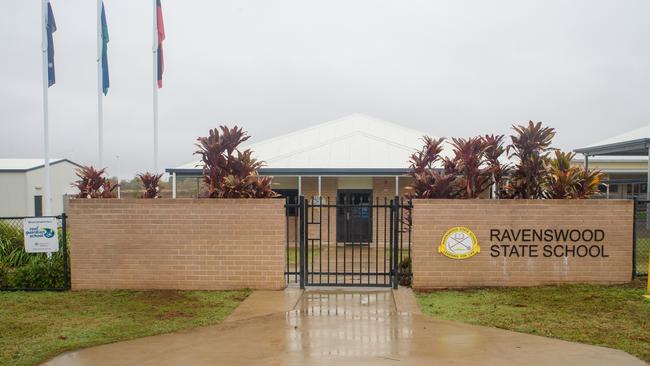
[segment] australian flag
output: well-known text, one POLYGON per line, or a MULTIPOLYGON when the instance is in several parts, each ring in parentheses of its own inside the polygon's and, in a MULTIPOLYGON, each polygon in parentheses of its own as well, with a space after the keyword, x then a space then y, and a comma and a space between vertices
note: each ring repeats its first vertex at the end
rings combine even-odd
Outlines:
POLYGON ((47 49, 48 71, 48 88, 55 84, 56 79, 55 78, 54 53, 53 33, 57 30, 56 24, 54 16, 50 2, 48 0, 48 13, 46 29, 47 35, 47 49))

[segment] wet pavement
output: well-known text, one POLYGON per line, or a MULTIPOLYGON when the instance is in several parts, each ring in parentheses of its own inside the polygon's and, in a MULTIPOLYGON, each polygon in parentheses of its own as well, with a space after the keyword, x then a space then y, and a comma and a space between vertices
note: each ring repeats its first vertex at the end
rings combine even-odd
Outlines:
POLYGON ((246 306, 245 313, 253 316, 264 308, 263 303, 275 306, 295 306, 288 311, 244 319, 241 314, 220 325, 202 328, 186 332, 155 336, 90 348, 62 355, 50 361, 47 365, 315 365, 567 365, 645 365, 641 361, 621 351, 567 342, 501 330, 432 319, 407 310, 414 309, 408 293, 399 293, 394 297, 392 291, 343 291, 305 292, 297 299, 295 290, 290 290, 285 300, 277 300, 278 295, 259 296, 246 306))

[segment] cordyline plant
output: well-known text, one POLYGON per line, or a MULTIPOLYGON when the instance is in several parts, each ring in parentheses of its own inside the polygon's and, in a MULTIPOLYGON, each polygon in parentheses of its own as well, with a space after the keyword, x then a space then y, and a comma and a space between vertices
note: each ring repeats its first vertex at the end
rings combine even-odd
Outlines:
POLYGON ((453 161, 455 164, 455 169, 460 178, 459 183, 461 188, 460 195, 463 198, 476 198, 492 184, 492 179, 489 166, 486 164, 485 153, 487 146, 484 140, 480 137, 472 137, 467 139, 459 138, 452 138, 452 145, 455 156, 453 161))
POLYGON ((83 166, 75 170, 75 173, 80 179, 72 183, 71 186, 77 188, 79 192, 76 196, 78 198, 115 198, 114 190, 116 189, 118 185, 113 183, 107 178, 105 176, 105 168, 98 170, 91 166, 83 166))
POLYGON ((575 155, 574 153, 564 153, 557 150, 554 152, 555 157, 549 161, 548 172, 544 182, 544 197, 550 199, 563 199, 567 198, 580 199, 589 197, 599 193, 598 187, 600 183, 602 175, 599 171, 584 169, 576 166, 572 166, 571 162, 575 155))
POLYGON ((410 162, 410 175, 412 179, 411 185, 407 187, 409 198, 450 198, 457 197, 460 190, 457 183, 456 167, 454 162, 446 160, 441 157, 443 138, 436 139, 426 136, 423 139, 424 145, 422 149, 411 155, 410 162), (435 166, 440 161, 445 167, 445 172, 436 171, 435 166))
POLYGON ((602 175, 599 171, 581 169, 570 164, 576 154, 560 152, 550 147, 556 131, 552 128, 542 126, 541 122, 535 123, 529 121, 528 125, 512 126, 515 133, 511 137, 512 143, 504 148, 504 135, 486 135, 479 137, 452 139, 453 158, 441 157, 443 139, 424 138, 424 147, 411 156, 410 174, 413 179, 407 195, 412 198, 477 198, 492 185, 497 198, 545 199, 587 198, 597 194, 602 175), (500 162, 505 153, 516 162, 512 165, 500 162), (551 151, 555 151, 553 160, 549 155, 551 151))
POLYGON ((495 186, 494 193, 495 191, 496 197, 494 198, 502 198, 505 194, 505 182, 510 168, 509 164, 503 164, 500 160, 506 151, 506 149, 503 144, 504 135, 486 135, 482 137, 485 144, 485 163, 488 165, 492 180, 495 186))
POLYGON ((143 186, 144 191, 141 197, 151 199, 160 198, 160 191, 162 190, 160 184, 160 180, 163 174, 154 174, 149 172, 145 172, 136 175, 136 176, 143 186))
POLYGON ((543 127, 541 122, 534 123, 530 120, 527 126, 512 126, 516 134, 511 136, 512 144, 507 147, 508 157, 517 159, 509 178, 509 182, 506 188, 506 198, 519 198, 528 199, 543 198, 543 182, 547 173, 546 169, 549 159, 548 154, 552 140, 555 135, 555 129, 548 127, 543 127))
POLYGON ((236 126, 232 128, 220 125, 219 129, 210 129, 208 137, 199 137, 196 145, 199 149, 194 153, 201 156, 203 165, 203 181, 207 188, 206 196, 212 198, 270 198, 276 195, 271 188, 271 177, 260 177, 257 172, 264 163, 253 158, 251 149, 242 151, 238 150, 238 146, 250 138, 243 129, 236 126))
POLYGON ((485 137, 459 138, 453 138, 451 144, 454 154, 453 158, 441 157, 443 139, 424 138, 425 145, 421 150, 412 155, 410 168, 411 172, 412 182, 408 189, 410 198, 477 198, 496 181, 499 186, 503 186, 504 177, 508 168, 498 160, 505 151, 503 147, 503 136, 496 136, 490 135, 485 137), (435 170, 434 166, 439 161, 443 169, 435 170))

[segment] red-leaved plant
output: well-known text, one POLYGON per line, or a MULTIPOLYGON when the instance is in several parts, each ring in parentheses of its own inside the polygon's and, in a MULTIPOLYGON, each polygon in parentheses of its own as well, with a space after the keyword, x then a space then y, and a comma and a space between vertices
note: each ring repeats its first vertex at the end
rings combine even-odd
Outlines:
POLYGON ((552 140, 555 135, 555 129, 548 127, 543 127, 541 122, 534 123, 530 120, 527 126, 512 126, 516 134, 511 136, 512 144, 507 147, 508 157, 513 158, 517 160, 510 175, 505 196, 512 198, 534 199, 543 197, 543 182, 547 173, 546 167, 549 161, 548 152, 553 149, 550 147, 552 140))
POLYGON ((163 174, 155 174, 148 172, 135 175, 144 187, 144 191, 141 198, 147 198, 151 199, 156 198, 160 198, 160 191, 162 190, 160 184, 160 180, 163 174))
POLYGON ((505 194, 505 185, 506 179, 509 173, 510 165, 507 163, 501 163, 501 157, 505 154, 506 149, 503 144, 504 135, 484 135, 482 138, 485 144, 485 162, 489 169, 489 174, 491 174, 492 181, 495 186, 494 192, 496 196, 493 198, 503 198, 505 194))
POLYGON ((492 184, 492 178, 490 168, 486 163, 485 153, 487 146, 484 140, 480 137, 472 137, 467 139, 461 138, 452 138, 452 144, 455 156, 453 161, 455 164, 455 169, 460 177, 459 183, 462 189, 460 193, 462 198, 476 198, 492 184))
POLYGON ((201 156, 203 167, 203 181, 207 188, 206 196, 212 198, 268 198, 275 197, 275 193, 271 188, 271 178, 258 176, 258 169, 263 166, 263 162, 257 160, 253 157, 250 149, 242 151, 238 150, 239 145, 250 138, 243 129, 236 126, 232 128, 220 125, 219 129, 210 129, 208 137, 199 137, 196 145, 199 149, 194 153, 201 156))
POLYGON ((446 159, 442 159, 440 155, 443 149, 442 145, 444 138, 436 139, 426 136, 423 139, 424 145, 422 149, 412 154, 410 160, 410 176, 413 178, 411 184, 406 188, 408 192, 407 195, 411 198, 452 198, 457 197, 460 191, 457 180, 456 167, 453 161, 446 159), (435 164, 440 162, 445 166, 444 172, 436 171, 435 164))
POLYGON ((76 196, 78 198, 115 198, 114 190, 116 189, 118 185, 113 183, 107 178, 105 176, 105 168, 98 170, 91 166, 83 166, 75 170, 75 173, 80 179, 72 183, 71 186, 77 188, 79 192, 76 196))
POLYGON ((410 174, 413 179, 408 189, 410 198, 477 198, 493 184, 496 198, 546 199, 587 198, 599 193, 599 185, 603 174, 595 170, 587 170, 570 165, 575 154, 559 152, 550 146, 555 133, 553 128, 543 127, 541 122, 535 123, 529 121, 528 125, 513 126, 514 133, 511 137, 512 143, 504 148, 503 135, 487 135, 469 138, 453 138, 451 144, 454 153, 453 158, 441 157, 443 139, 423 138, 424 144, 423 148, 411 156, 410 174), (508 153, 508 158, 514 160, 513 164, 500 162, 504 153, 508 153), (549 153, 555 150, 555 157, 551 160, 549 153))

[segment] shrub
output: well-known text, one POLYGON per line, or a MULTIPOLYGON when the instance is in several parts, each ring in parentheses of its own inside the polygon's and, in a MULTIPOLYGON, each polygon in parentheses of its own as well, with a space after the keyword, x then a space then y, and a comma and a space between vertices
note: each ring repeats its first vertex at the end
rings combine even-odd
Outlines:
POLYGON ((50 260, 45 254, 33 255, 27 264, 9 271, 6 279, 8 287, 19 288, 62 288, 64 284, 63 257, 60 253, 55 253, 50 260))
POLYGON ((511 144, 504 148, 503 135, 485 135, 481 137, 464 138, 453 138, 451 144, 454 154, 453 158, 441 157, 443 139, 434 139, 425 136, 423 149, 411 155, 410 174, 413 179, 407 195, 412 198, 476 198, 493 184, 495 188, 496 198, 546 199, 587 198, 599 193, 599 185, 603 175, 599 171, 583 169, 570 165, 575 153, 563 153, 552 148, 551 143, 556 131, 552 127, 543 127, 541 122, 534 123, 530 120, 528 125, 513 126, 515 134, 511 136, 511 144), (503 164, 500 160, 505 152, 515 163, 503 164), (556 154, 554 158, 549 157, 551 150, 556 154))
POLYGON ((494 183, 503 186, 503 182, 507 169, 499 160, 505 150, 502 145, 503 136, 486 135, 485 137, 459 138, 453 138, 451 144, 454 154, 453 158, 441 157, 443 139, 433 139, 426 136, 422 139, 425 143, 423 148, 411 156, 410 174, 413 179, 411 184, 408 188, 410 197, 415 198, 476 198, 494 183))
POLYGON ((23 238, 24 235, 21 229, 6 221, 0 221, 0 264, 9 267, 17 267, 26 264, 29 258, 29 254, 25 252, 23 238))
POLYGON ((250 138, 243 129, 236 126, 232 128, 220 126, 221 134, 217 128, 209 130, 209 137, 199 137, 196 145, 199 149, 194 153, 201 156, 203 164, 203 181, 207 188, 206 196, 212 198, 270 198, 276 195, 271 188, 271 177, 259 177, 258 170, 264 164, 253 157, 250 148, 243 151, 238 150, 239 145, 250 138))
POLYGON ((404 286, 410 287, 412 283, 412 262, 410 257, 405 257, 400 261, 398 266, 399 280, 399 285, 404 286))
POLYGON ((406 188, 408 192, 408 196, 412 198, 452 198, 457 197, 461 189, 459 186, 457 179, 456 165, 454 161, 441 158, 442 146, 444 139, 434 139, 427 136, 423 137, 424 145, 422 149, 412 154, 410 158, 410 176, 413 178, 411 184, 406 188), (437 163, 442 163, 445 167, 444 172, 435 171, 437 163))
POLYGON ((79 190, 79 193, 75 196, 78 198, 115 198, 115 193, 113 192, 117 187, 118 185, 111 182, 105 175, 105 168, 98 170, 91 166, 84 166, 77 169, 75 173, 80 179, 72 183, 71 185, 79 190))
POLYGON ((24 248, 23 233, 21 229, 5 221, 0 221, 0 287, 7 288, 61 288, 64 284, 63 238, 61 230, 59 233, 59 246, 61 250, 53 254, 51 259, 44 253, 27 253, 24 248))
POLYGON ((555 158, 550 160, 548 166, 548 172, 544 181, 544 197, 549 199, 578 198, 587 198, 595 194, 599 193, 598 187, 600 183, 602 175, 599 171, 582 169, 575 166, 571 166, 571 162, 575 155, 574 153, 564 153, 557 150, 554 152, 555 158))
POLYGON ((144 188, 144 191, 141 198, 159 198, 161 189, 160 180, 163 174, 155 174, 147 172, 135 175, 141 183, 144 188))
POLYGON ((485 144, 485 162, 489 168, 489 173, 495 186, 495 198, 502 198, 505 194, 505 185, 506 179, 509 173, 510 165, 508 164, 503 164, 500 159, 506 151, 506 149, 503 144, 504 135, 484 135, 482 138, 485 144))
POLYGON ((455 166, 455 170, 459 176, 460 194, 462 198, 476 198, 492 184, 492 178, 490 168, 487 164, 487 160, 485 154, 487 145, 481 137, 472 137, 467 139, 459 138, 453 138, 452 141, 455 156, 453 161, 455 166))
POLYGON ((548 163, 548 151, 551 150, 550 146, 555 133, 555 129, 548 127, 543 127, 541 122, 534 123, 530 120, 527 126, 512 126, 517 134, 511 136, 512 143, 507 147, 508 157, 517 160, 509 177, 509 183, 506 188, 505 196, 509 198, 543 198, 543 184, 546 174, 546 167, 548 163))

